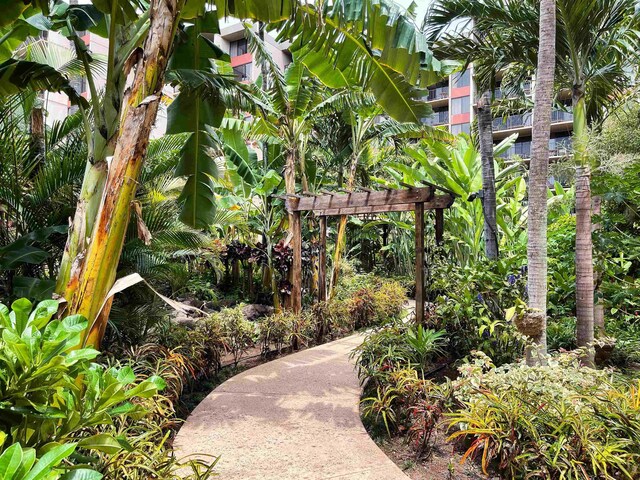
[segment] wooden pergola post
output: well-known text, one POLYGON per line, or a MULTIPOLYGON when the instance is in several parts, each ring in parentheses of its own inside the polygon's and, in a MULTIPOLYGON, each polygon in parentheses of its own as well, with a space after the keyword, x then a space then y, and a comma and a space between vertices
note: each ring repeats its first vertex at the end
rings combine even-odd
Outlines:
POLYGON ((301 287, 302 281, 302 243, 301 220, 301 211, 294 211, 292 214, 292 228, 293 234, 292 247, 293 251, 292 274, 291 307, 293 313, 298 314, 302 312, 302 291, 301 287))
POLYGON ((424 323, 425 302, 424 293, 424 261, 425 257, 424 246, 424 203, 420 202, 415 204, 415 260, 415 279, 416 287, 415 302, 416 324, 420 325, 424 323))
POLYGON ((436 245, 440 246, 443 244, 444 222, 444 209, 440 208, 435 209, 435 237, 436 245))
POLYGON ((319 264, 318 273, 318 301, 326 301, 326 248, 327 226, 327 216, 320 216, 319 221, 319 251, 318 260, 319 264))

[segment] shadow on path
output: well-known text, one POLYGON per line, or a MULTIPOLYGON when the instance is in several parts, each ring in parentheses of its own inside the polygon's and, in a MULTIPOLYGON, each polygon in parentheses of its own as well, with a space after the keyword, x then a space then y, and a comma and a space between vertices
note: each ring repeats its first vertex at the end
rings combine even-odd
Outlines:
POLYGON ((358 334, 263 364, 239 374, 218 387, 203 400, 189 417, 179 432, 174 443, 178 458, 197 453, 221 456, 216 469, 222 480, 287 480, 299 479, 404 480, 408 478, 372 441, 360 421, 358 406, 361 391, 354 366, 348 357, 350 352, 362 341, 362 336, 358 334))

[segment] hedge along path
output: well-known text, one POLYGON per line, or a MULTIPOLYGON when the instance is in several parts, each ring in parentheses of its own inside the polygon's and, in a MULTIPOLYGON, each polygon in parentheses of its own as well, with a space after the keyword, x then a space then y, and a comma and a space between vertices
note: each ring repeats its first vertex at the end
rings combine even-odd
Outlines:
POLYGON ((353 362, 349 358, 350 352, 363 341, 363 334, 356 334, 346 338, 299 352, 261 365, 241 373, 222 384, 206 397, 193 412, 179 431, 174 444, 178 458, 199 453, 221 457, 215 469, 223 480, 351 479, 356 480, 407 480, 408 478, 372 441, 361 422, 359 412, 361 390, 353 362))

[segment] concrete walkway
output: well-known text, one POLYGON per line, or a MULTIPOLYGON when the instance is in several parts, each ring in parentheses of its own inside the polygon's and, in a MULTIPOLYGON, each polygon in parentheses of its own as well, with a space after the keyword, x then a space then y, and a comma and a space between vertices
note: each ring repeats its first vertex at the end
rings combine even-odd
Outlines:
POLYGON ((221 456, 215 470, 222 480, 292 480, 297 479, 404 480, 408 478, 372 441, 361 423, 358 406, 361 391, 353 364, 347 356, 362 340, 361 334, 349 337, 266 363, 244 372, 222 384, 204 399, 187 420, 180 430, 175 441, 177 458, 198 453, 221 456))

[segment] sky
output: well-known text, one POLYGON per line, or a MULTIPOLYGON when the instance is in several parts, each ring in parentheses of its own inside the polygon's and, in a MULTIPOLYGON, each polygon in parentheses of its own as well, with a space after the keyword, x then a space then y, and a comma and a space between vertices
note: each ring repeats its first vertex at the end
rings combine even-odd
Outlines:
MULTIPOLYGON (((417 15, 418 23, 421 23, 431 2, 431 0, 413 0, 418 6, 417 11, 417 15)), ((405 7, 407 7, 411 4, 412 0, 395 0, 395 2, 405 7)))

